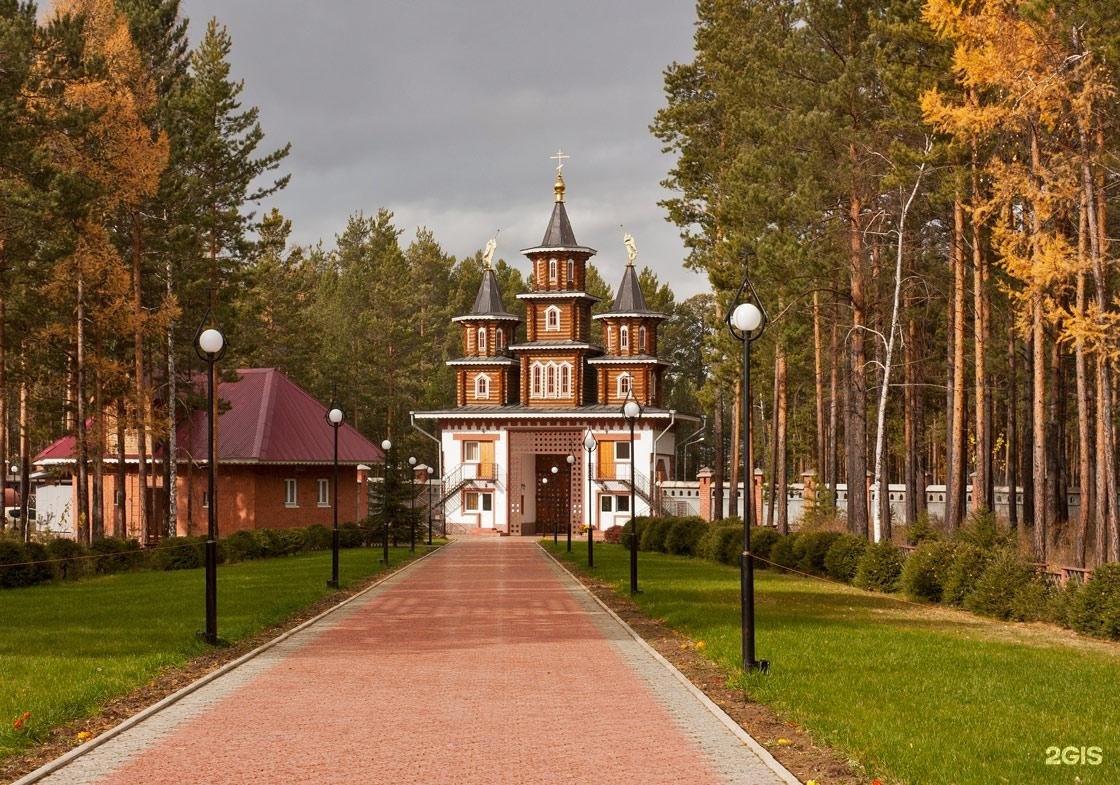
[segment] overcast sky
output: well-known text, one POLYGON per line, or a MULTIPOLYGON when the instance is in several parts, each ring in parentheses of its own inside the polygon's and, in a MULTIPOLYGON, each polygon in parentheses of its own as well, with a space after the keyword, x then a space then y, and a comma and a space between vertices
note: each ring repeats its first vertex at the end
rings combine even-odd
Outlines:
POLYGON ((233 77, 245 79, 244 104, 259 106, 268 151, 290 140, 293 150, 284 164, 292 183, 271 201, 293 222, 294 242, 331 244, 351 213, 391 209, 407 243, 420 225, 430 227, 446 252, 462 257, 478 251, 501 228, 497 255, 526 271, 528 261, 517 252, 540 242, 552 207, 555 151, 564 148, 568 211, 578 241, 600 251, 594 261, 610 285, 617 286, 625 259, 621 225, 636 238, 640 265, 648 265, 683 298, 708 289, 705 277, 682 269, 683 249, 677 231, 656 203, 668 194, 659 184, 673 163, 647 129, 662 100, 662 71, 670 62, 690 60, 695 7, 685 0, 572 0, 550 3, 523 0, 181 0, 196 42, 211 15, 226 25, 233 39, 233 77))

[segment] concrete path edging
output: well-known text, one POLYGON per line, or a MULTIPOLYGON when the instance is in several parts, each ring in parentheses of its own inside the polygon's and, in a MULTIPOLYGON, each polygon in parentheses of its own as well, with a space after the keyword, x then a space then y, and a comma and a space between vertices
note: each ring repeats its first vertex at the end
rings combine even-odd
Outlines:
POLYGON ((447 546, 441 544, 422 556, 398 567, 363 589, 322 612, 209 673, 139 712, 106 731, 74 748, 26 775, 10 783, 10 785, 32 785, 61 769, 163 710, 173 705, 193 693, 341 609, 423 561, 447 546))
POLYGON ((802 785, 801 781, 773 757, 771 753, 748 733, 721 708, 672 664, 657 651, 570 571, 565 564, 547 549, 541 546, 541 550, 555 563, 570 580, 584 592, 633 638, 636 643, 667 670, 730 731, 749 748, 788 785, 802 785))

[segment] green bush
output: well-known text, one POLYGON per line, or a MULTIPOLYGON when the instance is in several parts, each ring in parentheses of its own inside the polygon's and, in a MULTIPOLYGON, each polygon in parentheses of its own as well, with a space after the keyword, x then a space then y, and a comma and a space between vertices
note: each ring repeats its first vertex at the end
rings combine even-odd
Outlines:
MULTIPOLYGON (((629 550, 631 546, 631 534, 636 521, 633 518, 622 527, 612 527, 615 528, 621 528, 619 542, 625 549, 629 550)), ((640 525, 639 527, 639 538, 640 536, 640 525)), ((640 538, 638 543, 640 547, 640 538)))
POLYGON ((713 523, 708 529, 697 545, 697 554, 703 558, 725 564, 737 565, 742 551, 742 529, 741 525, 722 523, 713 523))
POLYGON ((1009 619, 1012 614, 1012 601, 1016 593, 1024 589, 1036 578, 1035 570, 1013 549, 1003 549, 988 563, 973 588, 964 599, 965 608, 976 613, 1000 619, 1009 619))
MULTIPOLYGON (((761 526, 753 526, 751 532, 751 551, 753 555, 765 559, 771 559, 771 555, 773 546, 782 536, 776 528, 761 526)), ((741 532, 741 521, 738 526, 741 532)), ((760 566, 766 566, 762 563, 760 566)))
POLYGON ((1046 621, 1053 622, 1057 621, 1055 610, 1056 601, 1061 592, 1048 582, 1036 575, 1026 584, 1018 588, 1013 595, 1010 604, 1010 618, 1017 621, 1046 621))
POLYGON ((1070 621, 1072 628, 1081 633, 1120 640, 1120 563, 1110 563, 1096 567, 1091 577, 1077 592, 1070 604, 1070 621))
POLYGON ((168 571, 172 570, 193 569, 202 567, 205 561, 205 546, 206 538, 199 536, 182 536, 162 539, 151 553, 151 562, 153 569, 168 571))
POLYGON ((367 533, 367 529, 357 523, 348 522, 340 525, 340 548, 354 548, 372 544, 372 522, 368 518, 365 523, 369 528, 367 533), (367 541, 367 535, 370 539, 369 543, 367 541))
POLYGON ((835 579, 850 583, 854 580, 859 561, 867 547, 868 543, 864 537, 850 534, 841 534, 831 545, 824 559, 824 567, 828 574, 835 579))
POLYGON ((261 558, 265 554, 261 543, 251 530, 239 530, 220 540, 219 544, 225 560, 229 562, 239 562, 261 558))
POLYGON ((941 539, 941 534, 939 530, 934 527, 928 512, 922 512, 914 522, 906 527, 906 540, 908 545, 915 546, 922 544, 924 542, 941 539))
POLYGON ((692 556, 696 555, 697 545, 708 529, 709 525, 702 519, 698 517, 673 518, 664 541, 664 551, 671 554, 692 556))
POLYGON ((134 539, 126 539, 111 537, 107 537, 94 541, 90 546, 91 553, 96 554, 99 558, 93 559, 95 571, 100 574, 123 572, 138 568, 144 563, 145 556, 138 541, 134 539))
POLYGON ((643 551, 665 551, 665 538, 675 519, 670 517, 656 517, 641 520, 639 524, 639 548, 643 551))
POLYGON ((53 566, 50 562, 50 555, 45 545, 39 542, 29 542, 24 545, 25 558, 28 563, 25 567, 25 585, 33 585, 51 582, 54 578, 53 566))
POLYGON ((795 568, 799 560, 795 547, 797 535, 779 535, 779 537, 773 544, 769 553, 769 561, 781 567, 795 568))
POLYGON ((992 552, 974 544, 964 542, 955 546, 953 560, 946 573, 943 588, 942 599, 944 603, 961 606, 966 598, 973 590, 992 558, 992 552))
POLYGON ((0 588, 12 588, 27 585, 23 563, 27 560, 25 550, 22 542, 16 539, 8 537, 0 537, 0 588))
POLYGON ((265 557, 285 556, 302 552, 306 549, 308 538, 306 530, 295 528, 288 529, 258 529, 254 531, 265 557))
POLYGON ((46 546, 49 556, 54 562, 54 572, 61 580, 71 580, 76 579, 89 571, 91 567, 87 549, 76 541, 62 536, 49 541, 46 546))
MULTIPOLYGON (((314 524, 306 529, 307 541, 307 548, 313 551, 328 550, 332 549, 333 543, 332 530, 320 524, 314 524)), ((341 530, 340 532, 340 541, 341 539, 341 530)))
POLYGON ((954 548, 952 543, 928 538, 906 558, 901 575, 901 588, 908 596, 933 602, 941 602, 946 579, 954 557, 954 548))
POLYGON ((876 591, 889 592, 897 590, 902 568, 902 551, 887 540, 876 543, 870 543, 859 560, 853 583, 860 588, 876 591))
POLYGON ((957 541, 976 546, 983 549, 992 550, 1013 546, 1016 542, 1016 534, 1008 529, 1004 529, 993 512, 982 509, 972 512, 966 522, 957 532, 955 537, 957 541))
POLYGON ((804 572, 821 575, 826 573, 825 559, 831 547, 841 535, 840 531, 818 530, 801 533, 794 547, 794 553, 798 556, 797 568, 804 572))

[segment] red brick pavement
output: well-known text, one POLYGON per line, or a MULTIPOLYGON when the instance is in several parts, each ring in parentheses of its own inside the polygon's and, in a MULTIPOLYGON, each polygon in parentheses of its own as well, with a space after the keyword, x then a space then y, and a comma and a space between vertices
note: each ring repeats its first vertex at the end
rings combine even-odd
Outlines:
POLYGON ((453 544, 410 571, 407 577, 199 715, 192 717, 101 782, 121 785, 139 783, 420 783, 457 785, 514 783, 677 784, 702 785, 720 780, 695 741, 687 738, 575 600, 534 543, 505 540, 453 544))

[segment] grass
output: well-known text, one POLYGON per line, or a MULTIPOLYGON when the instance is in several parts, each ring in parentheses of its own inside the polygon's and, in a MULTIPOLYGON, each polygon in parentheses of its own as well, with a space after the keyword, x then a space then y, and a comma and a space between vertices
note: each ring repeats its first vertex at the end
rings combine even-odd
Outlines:
MULTIPOLYGON (((96 713, 106 702, 147 682, 162 670, 182 664, 209 648, 195 637, 205 623, 203 570, 198 569, 169 572, 146 571, 111 575, 82 581, 0 591, 0 760, 44 737, 51 728, 96 713), (32 717, 18 730, 12 726, 27 711, 32 717)), ((219 566, 218 574, 218 636, 232 643, 286 619, 332 592, 324 584, 330 573, 330 551, 219 566)), ((340 585, 347 588, 380 571, 381 548, 344 549, 340 559, 340 585)), ((407 548, 395 548, 390 561, 396 566, 409 557, 407 548)), ((420 545, 418 556, 430 549, 420 545)))
MULTIPOLYGON (((718 663, 749 696, 805 727, 814 737, 860 762, 870 778, 913 785, 1120 783, 1120 645, 1080 639, 1054 627, 1000 623, 956 611, 904 603, 892 597, 770 571, 756 571, 757 656, 771 660, 771 674, 745 674, 740 666, 739 573, 735 568, 695 559, 641 552, 637 602, 643 612, 705 644, 704 653, 718 663), (1049 747, 1101 747, 1100 765, 1046 763, 1049 747)), ((595 575, 628 596, 628 554, 620 545, 597 545, 595 575)), ((545 544, 558 556, 586 571, 586 555, 545 544)))

